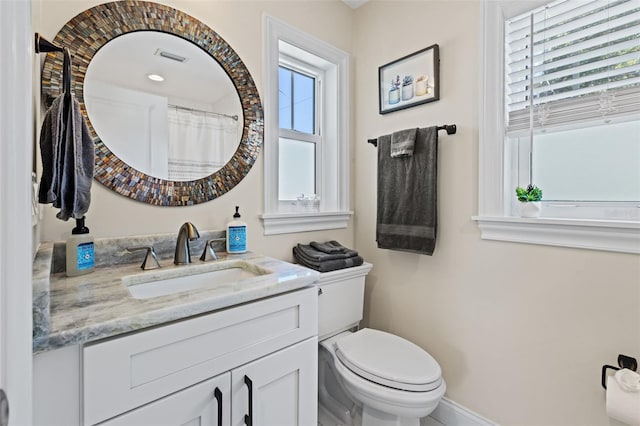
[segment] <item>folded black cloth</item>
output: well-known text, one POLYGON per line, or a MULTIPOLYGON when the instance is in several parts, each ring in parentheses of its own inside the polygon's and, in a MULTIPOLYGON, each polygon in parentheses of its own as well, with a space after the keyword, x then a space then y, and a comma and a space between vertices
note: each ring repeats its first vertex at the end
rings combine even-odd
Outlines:
POLYGON ((293 247, 293 253, 294 257, 298 263, 306 267, 322 272, 328 272, 345 268, 359 266, 363 264, 363 258, 357 255, 348 258, 317 261, 310 259, 301 251, 299 249, 301 245, 299 243, 298 247, 293 247))
POLYGON ((348 253, 354 251, 343 246, 338 242, 334 240, 331 241, 328 241, 324 243, 320 243, 313 241, 308 245, 317 250, 328 254, 343 253, 348 253))
POLYGON ((339 253, 332 253, 332 254, 321 251, 314 248, 310 245, 306 245, 298 244, 297 247, 298 251, 302 252, 305 257, 314 262, 320 262, 324 261, 340 259, 344 259, 357 256, 358 254, 356 250, 347 249, 343 252, 339 253))

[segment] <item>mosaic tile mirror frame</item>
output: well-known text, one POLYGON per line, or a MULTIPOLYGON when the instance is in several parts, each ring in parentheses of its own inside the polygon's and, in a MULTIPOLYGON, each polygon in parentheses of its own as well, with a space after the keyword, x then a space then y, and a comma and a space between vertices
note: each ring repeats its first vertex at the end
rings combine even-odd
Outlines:
MULTIPOLYGON (((99 5, 86 10, 69 21, 52 40, 56 45, 69 48, 72 56, 72 92, 79 103, 92 135, 95 148, 95 179, 111 190, 134 200, 159 206, 186 206, 206 202, 217 198, 234 188, 249 172, 261 150, 263 138, 263 109, 256 86, 248 70, 238 55, 225 40, 208 26, 185 13, 165 5, 142 1, 119 1, 99 5), (89 64, 98 50, 112 39, 131 32, 149 30, 173 34, 197 45, 212 57, 227 73, 238 93, 243 114, 243 127, 241 140, 233 156, 221 169, 206 177, 190 181, 174 181, 150 176, 129 165, 113 153, 103 142, 92 126, 85 107, 83 92, 85 76, 89 64)), ((63 55, 59 53, 48 53, 44 62, 41 81, 43 95, 48 106, 62 91, 62 77, 63 55)))

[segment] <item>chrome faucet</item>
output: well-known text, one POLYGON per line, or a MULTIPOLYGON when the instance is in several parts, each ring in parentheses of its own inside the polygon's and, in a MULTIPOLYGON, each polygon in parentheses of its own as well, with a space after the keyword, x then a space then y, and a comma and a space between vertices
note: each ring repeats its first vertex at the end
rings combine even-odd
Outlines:
POLYGON ((161 267, 155 251, 153 246, 142 246, 138 247, 126 247, 127 252, 131 253, 137 251, 145 250, 146 254, 144 259, 141 265, 141 269, 145 270, 149 270, 156 269, 161 267), (149 258, 153 258, 154 262, 150 262, 149 258))
POLYGON ((189 246, 189 241, 197 240, 200 236, 195 226, 189 222, 185 222, 180 228, 178 234, 175 250, 174 259, 174 264, 187 264, 191 263, 191 260, 189 246))
POLYGON ((226 238, 215 238, 207 241, 205 245, 204 250, 200 258, 201 261, 205 262, 211 260, 217 260, 217 256, 214 250, 213 246, 215 242, 222 241, 226 241, 226 238))

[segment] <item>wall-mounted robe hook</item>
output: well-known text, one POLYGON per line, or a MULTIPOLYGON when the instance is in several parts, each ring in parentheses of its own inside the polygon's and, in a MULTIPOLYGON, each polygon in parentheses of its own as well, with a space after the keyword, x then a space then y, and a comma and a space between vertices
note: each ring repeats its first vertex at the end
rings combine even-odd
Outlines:
POLYGON ((70 95, 71 91, 71 55, 68 48, 58 46, 44 38, 39 33, 35 33, 35 53, 62 52, 64 56, 63 67, 63 90, 65 94, 70 95))
POLYGON ((44 38, 38 33, 35 33, 35 51, 36 53, 59 52, 63 52, 63 48, 56 45, 44 38))

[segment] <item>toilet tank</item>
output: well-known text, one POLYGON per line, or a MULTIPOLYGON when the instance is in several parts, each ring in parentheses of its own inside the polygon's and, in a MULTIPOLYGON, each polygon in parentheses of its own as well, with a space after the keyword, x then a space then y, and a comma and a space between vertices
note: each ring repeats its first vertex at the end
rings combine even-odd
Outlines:
POLYGON ((321 340, 334 335, 358 325, 362 318, 364 297, 365 277, 372 268, 372 264, 364 263, 363 265, 320 274, 320 278, 316 284, 319 288, 318 309, 318 338, 321 340))

